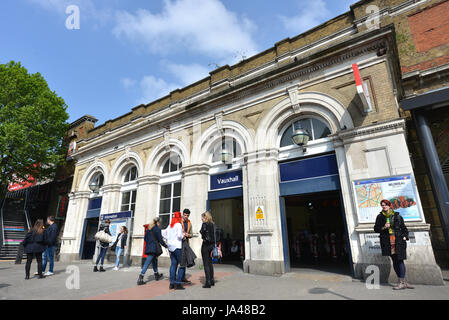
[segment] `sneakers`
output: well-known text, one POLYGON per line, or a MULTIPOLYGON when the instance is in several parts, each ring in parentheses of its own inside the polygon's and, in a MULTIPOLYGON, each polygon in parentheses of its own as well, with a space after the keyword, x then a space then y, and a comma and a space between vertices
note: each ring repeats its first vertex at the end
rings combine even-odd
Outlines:
POLYGON ((49 276, 54 275, 54 273, 49 271, 44 274, 45 276, 49 276))
POLYGON ((393 290, 401 290, 406 289, 405 281, 401 280, 400 281, 397 285, 393 287, 393 290))
POLYGON ((155 279, 157 281, 158 281, 162 278, 163 274, 161 273, 154 273, 155 279))
POLYGON ((138 282, 137 280, 137 285, 144 285, 145 283, 143 279, 144 279, 144 275, 139 275, 138 282))
POLYGON ((118 271, 120 269, 118 267, 114 267, 113 270, 118 271))
POLYGON ((407 289, 414 289, 414 287, 410 285, 407 281, 404 281, 404 283, 407 289))

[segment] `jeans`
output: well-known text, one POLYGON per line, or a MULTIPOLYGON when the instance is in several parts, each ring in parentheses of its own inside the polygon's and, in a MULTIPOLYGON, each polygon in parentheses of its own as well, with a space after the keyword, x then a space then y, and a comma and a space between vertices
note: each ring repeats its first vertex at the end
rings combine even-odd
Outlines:
POLYGON ((405 278, 406 270, 404 262, 404 260, 399 260, 397 256, 397 254, 395 254, 391 256, 393 263, 393 267, 398 277, 398 278, 403 279, 405 278))
POLYGON ((33 258, 34 257, 35 257, 37 261, 37 265, 38 273, 40 276, 42 273, 42 252, 38 252, 40 253, 28 253, 27 256, 27 260, 25 268, 27 278, 30 274, 30 269, 33 258))
POLYGON ((177 272, 177 267, 181 262, 182 254, 182 250, 180 249, 176 249, 175 251, 171 252, 170 253, 171 264, 170 269, 170 284, 181 284, 181 280, 184 278, 185 272, 185 268, 179 268, 178 273, 177 272))
POLYGON ((201 249, 201 253, 204 267, 206 282, 206 284, 211 284, 214 280, 214 271, 212 262, 211 253, 213 249, 213 244, 207 244, 203 243, 201 249))
POLYGON ((100 246, 100 251, 96 261, 96 264, 97 266, 101 258, 101 266, 103 266, 105 257, 108 247, 104 248, 100 246))
POLYGON ((46 267, 47 263, 47 258, 49 262, 49 272, 53 273, 54 263, 54 254, 55 248, 54 246, 50 246, 43 252, 42 271, 43 272, 45 272, 46 267))
POLYGON ((123 250, 121 247, 116 247, 115 253, 116 251, 116 258, 117 256, 115 265, 118 269, 119 266, 121 253, 124 251, 123 250))
POLYGON ((149 254, 147 257, 141 272, 141 275, 145 275, 146 272, 151 262, 151 265, 152 263, 154 273, 158 273, 158 264, 157 257, 156 257, 153 255, 149 254))

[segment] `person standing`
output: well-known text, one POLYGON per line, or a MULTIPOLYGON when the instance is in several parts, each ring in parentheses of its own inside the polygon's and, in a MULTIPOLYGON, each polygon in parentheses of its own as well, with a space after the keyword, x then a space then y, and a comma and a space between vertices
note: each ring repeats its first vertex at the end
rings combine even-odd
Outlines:
POLYGON ((163 236, 167 239, 167 243, 168 249, 170 253, 171 264, 170 269, 170 282, 169 289, 184 290, 181 279, 184 277, 185 268, 181 268, 177 270, 178 266, 181 262, 182 258, 182 241, 184 237, 183 229, 181 224, 182 222, 181 212, 175 212, 173 216, 172 220, 168 228, 163 230, 163 236))
MULTIPOLYGON (((99 272, 104 272, 106 271, 103 267, 105 256, 110 243, 106 242, 99 241, 99 247, 100 251, 96 260, 96 264, 93 270, 95 272, 101 271, 99 272), (99 270, 97 266, 101 259, 100 269, 99 270)), ((110 220, 109 219, 105 221, 105 223, 100 225, 100 227, 99 231, 103 231, 108 234, 111 235, 109 228, 110 224, 110 220)))
POLYGON ((145 234, 144 240, 146 244, 145 247, 145 253, 147 256, 145 263, 142 269, 137 282, 138 285, 142 285, 145 284, 144 280, 144 276, 151 262, 153 269, 156 282, 162 278, 163 274, 158 272, 158 257, 162 252, 161 245, 167 248, 167 245, 162 238, 160 226, 160 218, 156 216, 150 224, 145 234), (160 252, 158 252, 158 245, 160 249, 160 252))
POLYGON ((42 252, 45 251, 47 244, 47 234, 44 229, 44 224, 42 219, 38 219, 35 223, 33 227, 27 234, 23 242, 24 247, 24 251, 27 255, 27 260, 25 268, 26 275, 24 279, 28 280, 30 276, 30 269, 33 258, 35 257, 37 261, 38 277, 40 279, 46 277, 42 273, 42 252))
POLYGON ((214 223, 210 212, 206 211, 201 215, 202 223, 203 221, 200 231, 203 240, 201 248, 201 252, 204 268, 206 281, 202 288, 210 288, 215 285, 214 276, 214 271, 213 267, 211 254, 215 243, 214 223))
MULTIPOLYGON (((183 241, 185 241, 189 244, 189 239, 193 237, 192 227, 191 223, 189 219, 190 215, 190 210, 187 208, 183 210, 182 219, 182 224, 184 236, 185 237, 183 241)), ((185 267, 180 267, 180 269, 183 268, 184 270, 183 272, 184 276, 182 280, 181 278, 181 282, 185 284, 191 284, 191 281, 190 281, 185 278, 186 274, 186 267, 184 266, 185 267)))
POLYGON ((46 249, 43 253, 42 272, 45 272, 47 263, 47 259, 49 262, 49 270, 43 275, 48 276, 53 275, 54 267, 54 257, 55 247, 57 240, 59 229, 55 221, 55 217, 50 215, 47 219, 47 223, 49 226, 45 231, 47 234, 47 241, 48 245, 46 249))
POLYGON ((382 209, 376 219, 374 230, 376 233, 380 233, 380 243, 383 256, 390 256, 393 262, 393 267, 399 279, 399 283, 393 287, 394 290, 409 289, 413 289, 413 287, 405 281, 406 269, 404 262, 406 259, 406 241, 409 240, 407 228, 402 217, 399 213, 394 211, 390 201, 385 199, 380 202, 382 209))
POLYGON ((122 253, 126 248, 127 239, 128 235, 128 230, 126 226, 122 226, 118 235, 112 247, 115 248, 116 257, 116 261, 115 265, 114 270, 118 271, 119 269, 120 257, 122 253))

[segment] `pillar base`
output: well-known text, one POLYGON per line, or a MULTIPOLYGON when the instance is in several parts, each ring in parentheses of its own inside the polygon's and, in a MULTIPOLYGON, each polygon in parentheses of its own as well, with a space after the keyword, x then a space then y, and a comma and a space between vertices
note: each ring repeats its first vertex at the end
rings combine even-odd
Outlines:
POLYGON ((284 266, 284 261, 278 261, 256 260, 244 260, 243 265, 243 269, 245 273, 249 273, 253 274, 260 275, 279 276, 285 273, 284 266))

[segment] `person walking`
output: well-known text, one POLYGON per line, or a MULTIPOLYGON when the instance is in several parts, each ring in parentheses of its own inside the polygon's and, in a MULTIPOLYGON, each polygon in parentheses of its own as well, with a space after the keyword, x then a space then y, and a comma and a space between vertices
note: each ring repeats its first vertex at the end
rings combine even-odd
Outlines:
POLYGON ((380 233, 380 243, 383 256, 390 256, 392 260, 394 269, 399 279, 399 283, 393 287, 394 290, 409 289, 414 289, 405 279, 406 269, 404 262, 406 259, 406 241, 409 240, 407 227, 405 225, 403 217, 392 209, 392 205, 390 201, 385 199, 380 202, 382 209, 376 219, 374 230, 376 233, 380 233))
POLYGON ((119 269, 120 257, 122 253, 126 248, 127 239, 128 235, 128 230, 126 226, 122 226, 120 229, 120 233, 118 234, 116 239, 112 247, 115 251, 116 255, 116 260, 114 270, 118 271, 119 269))
POLYGON ((25 268, 26 273, 25 278, 26 280, 30 279, 30 269, 33 258, 36 258, 37 262, 38 278, 41 279, 46 277, 42 273, 42 254, 45 250, 47 245, 47 234, 44 227, 43 219, 38 219, 35 223, 33 227, 27 234, 23 242, 24 247, 24 251, 27 255, 27 260, 25 268))
POLYGON ((47 259, 49 263, 49 270, 43 275, 48 276, 53 275, 54 267, 54 258, 55 248, 57 240, 59 229, 55 221, 55 217, 50 215, 47 219, 47 223, 49 226, 45 231, 47 234, 47 241, 48 245, 46 249, 43 253, 42 272, 45 272, 47 264, 47 259))
MULTIPOLYGON (((103 267, 105 256, 110 243, 106 242, 99 241, 99 251, 100 249, 98 256, 96 260, 96 264, 93 270, 95 272, 101 271, 99 272, 104 272, 106 271, 103 267), (100 269, 98 269, 98 264, 101 259, 100 269)), ((110 220, 109 219, 105 221, 105 223, 100 225, 100 227, 99 231, 103 231, 108 234, 111 235, 109 228, 110 224, 110 220)))
POLYGON ((161 245, 166 248, 168 247, 162 238, 160 226, 160 218, 156 216, 150 224, 145 234, 144 240, 146 244, 145 247, 145 253, 147 257, 138 279, 137 284, 141 285, 145 284, 144 280, 144 276, 150 264, 152 264, 153 269, 156 282, 162 278, 163 274, 158 272, 158 255, 162 254, 162 250, 161 245))
POLYGON ((185 236, 181 223, 182 223, 182 218, 180 212, 175 212, 169 227, 163 230, 162 233, 167 242, 168 249, 170 253, 171 264, 170 269, 170 282, 169 289, 184 290, 181 279, 184 277, 185 268, 181 268, 177 270, 178 266, 181 262, 182 256, 182 241, 185 236))
MULTIPOLYGON (((190 211, 187 207, 183 210, 182 219, 182 224, 184 235, 185 237, 183 241, 186 241, 188 245, 189 243, 189 239, 193 237, 192 227, 191 223, 189 219, 190 215, 190 211)), ((184 275, 183 279, 181 279, 181 282, 185 284, 191 284, 191 281, 187 280, 186 277, 186 268, 185 266, 183 267, 179 267, 184 269, 183 273, 184 275)))
POLYGON ((216 241, 215 236, 214 227, 214 223, 210 212, 206 211, 201 215, 202 223, 203 221, 200 231, 203 240, 201 248, 201 252, 204 268, 206 281, 202 288, 210 288, 215 285, 214 276, 214 270, 211 257, 213 248, 216 241))

